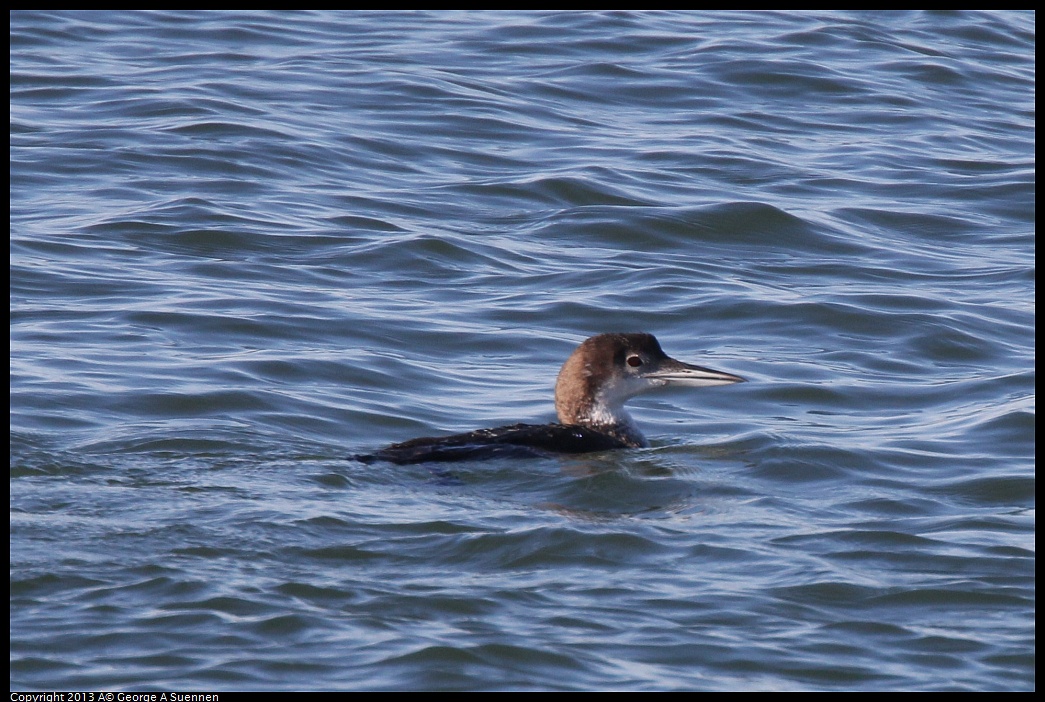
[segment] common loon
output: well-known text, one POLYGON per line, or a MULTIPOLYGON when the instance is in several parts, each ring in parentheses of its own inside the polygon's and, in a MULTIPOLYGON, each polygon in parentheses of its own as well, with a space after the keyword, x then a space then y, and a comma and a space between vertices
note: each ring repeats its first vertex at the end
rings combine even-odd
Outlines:
POLYGON ((557 453, 582 453, 612 449, 645 447, 649 444, 624 408, 624 402, 637 395, 664 386, 702 387, 744 382, 739 376, 681 362, 667 356, 654 336, 647 333, 607 333, 588 338, 575 349, 559 371, 555 389, 555 403, 560 424, 519 424, 441 437, 423 437, 391 445, 372 454, 355 456, 359 460, 369 463, 380 460, 403 464, 437 461, 457 461, 501 457, 525 457, 546 456, 557 453))

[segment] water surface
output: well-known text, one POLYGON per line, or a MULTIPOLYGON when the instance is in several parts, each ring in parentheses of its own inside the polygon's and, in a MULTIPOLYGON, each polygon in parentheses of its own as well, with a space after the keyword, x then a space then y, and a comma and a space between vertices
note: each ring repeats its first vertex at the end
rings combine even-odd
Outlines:
POLYGON ((25 12, 11 14, 11 689, 676 690, 1032 690, 1034 686, 1034 14, 1030 12, 431 13, 25 12), (652 331, 671 356, 746 376, 745 385, 657 394, 631 403, 652 448, 563 458, 430 466, 361 465, 349 456, 398 440, 520 421, 551 421, 554 374, 575 345, 595 332, 652 331))

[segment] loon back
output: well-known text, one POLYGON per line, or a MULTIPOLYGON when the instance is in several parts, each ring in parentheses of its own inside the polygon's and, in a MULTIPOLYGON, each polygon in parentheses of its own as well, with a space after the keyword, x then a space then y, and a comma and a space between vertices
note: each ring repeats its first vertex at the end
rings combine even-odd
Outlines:
POLYGON ((539 425, 527 424, 517 424, 441 437, 423 437, 392 445, 372 453, 355 457, 363 462, 387 461, 399 464, 477 460, 496 458, 522 458, 545 457, 558 453, 569 454, 594 452, 634 446, 612 435, 585 426, 554 424, 539 425))

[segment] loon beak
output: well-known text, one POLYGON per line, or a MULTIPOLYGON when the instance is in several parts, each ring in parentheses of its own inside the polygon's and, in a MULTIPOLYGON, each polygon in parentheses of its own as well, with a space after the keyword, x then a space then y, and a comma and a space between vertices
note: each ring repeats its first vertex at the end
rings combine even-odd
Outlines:
POLYGON ((665 358, 650 370, 642 374, 643 378, 665 385, 672 386, 703 387, 723 385, 745 382, 744 378, 728 373, 694 365, 684 363, 671 358, 665 358))

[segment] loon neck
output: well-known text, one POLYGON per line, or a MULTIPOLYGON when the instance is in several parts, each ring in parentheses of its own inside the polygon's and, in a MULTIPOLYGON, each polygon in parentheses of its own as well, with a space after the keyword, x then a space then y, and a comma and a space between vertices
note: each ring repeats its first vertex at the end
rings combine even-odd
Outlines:
POLYGON ((606 412, 605 408, 595 405, 591 413, 575 417, 571 420, 567 420, 560 417, 560 421, 565 424, 573 424, 588 427, 617 438, 629 447, 635 448, 648 447, 648 442, 630 415, 621 407, 615 412, 606 412))
POLYGON ((591 428, 619 439, 630 447, 645 447, 649 444, 631 416, 624 408, 622 402, 609 400, 599 391, 593 395, 570 398, 564 396, 562 402, 557 402, 558 417, 561 424, 576 425, 591 428))

